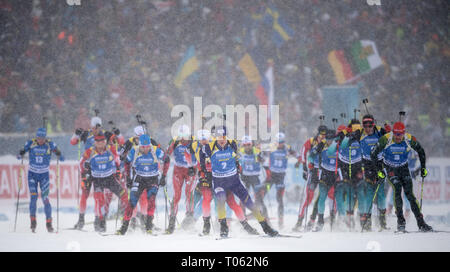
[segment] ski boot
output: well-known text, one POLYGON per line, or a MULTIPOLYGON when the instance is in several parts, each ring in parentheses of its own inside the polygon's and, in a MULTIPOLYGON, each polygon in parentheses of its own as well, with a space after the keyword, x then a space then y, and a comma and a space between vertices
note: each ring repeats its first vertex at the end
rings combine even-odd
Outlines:
POLYGON ((169 219, 169 224, 167 229, 166 230, 166 234, 172 234, 174 232, 176 217, 174 216, 170 216, 169 219))
POLYGON ((360 224, 363 231, 371 231, 371 216, 365 213, 364 214, 360 214, 360 224))
POLYGON ((296 232, 300 232, 301 230, 302 225, 303 217, 298 217, 297 223, 296 224, 293 228, 292 231, 296 232))
POLYGON ((315 220, 314 219, 310 219, 310 222, 309 220, 306 227, 306 231, 310 231, 314 228, 315 222, 315 220))
POLYGON ((405 232, 406 222, 405 217, 404 219, 403 215, 398 215, 397 222, 397 231, 400 232, 405 232))
POLYGON ((210 216, 206 217, 203 217, 203 221, 204 221, 202 234, 205 235, 209 235, 211 226, 210 217, 210 216))
POLYGON ((36 217, 34 216, 30 216, 31 222, 31 227, 30 227, 32 232, 35 233, 36 225, 37 227, 36 217))
POLYGON ((386 209, 380 209, 379 212, 379 219, 380 231, 383 230, 388 230, 389 228, 387 227, 386 220, 386 209))
POLYGON ((259 234, 257 230, 251 226, 249 224, 247 220, 242 220, 244 221, 240 221, 240 222, 243 227, 247 232, 249 234, 253 235, 257 235, 259 234))
POLYGON ((53 227, 52 226, 52 218, 48 218, 47 220, 46 218, 46 226, 47 230, 49 233, 53 233, 54 231, 53 227))
POLYGON ((99 218, 98 232, 106 232, 106 218, 104 217, 100 219, 99 218))
POLYGON ((318 222, 316 226, 313 231, 315 232, 319 232, 323 230, 324 224, 324 215, 322 214, 320 214, 318 215, 319 219, 318 217, 318 222))
POLYGON ((84 214, 79 213, 81 214, 79 214, 79 219, 77 223, 74 225, 74 229, 81 230, 82 230, 82 229, 84 226, 85 225, 84 214))
POLYGON ((128 227, 130 223, 130 220, 123 220, 121 228, 115 233, 118 235, 125 235, 127 231, 128 227))
POLYGON ((193 212, 187 212, 185 217, 181 223, 181 227, 185 230, 187 230, 191 228, 195 222, 194 215, 193 217, 193 212))
POLYGON ((145 229, 148 234, 152 234, 153 228, 153 222, 154 216, 149 216, 151 215, 147 216, 145 223, 145 229))
POLYGON ((99 229, 100 221, 100 220, 98 216, 95 216, 94 223, 94 229, 96 232, 100 232, 100 227, 99 229))
POLYGON ((139 218, 139 222, 140 228, 142 231, 146 231, 146 221, 148 217, 143 214, 140 213, 136 216, 139 218))
POLYGON ((367 216, 365 228, 366 231, 371 232, 372 230, 372 225, 371 214, 368 214, 367 216))
POLYGON ((129 226, 132 231, 134 231, 136 229, 137 221, 136 217, 132 217, 129 223, 129 226))
POLYGON ((432 227, 425 223, 424 218, 423 220, 423 215, 421 215, 417 218, 417 222, 419 229, 419 231, 424 232, 431 232, 433 231, 432 227))
POLYGON ((268 235, 272 237, 277 236, 279 233, 271 227, 269 225, 266 220, 263 221, 259 222, 261 226, 262 227, 264 232, 268 235))
POLYGON ((220 227, 220 237, 225 238, 229 237, 228 236, 229 231, 227 223, 226 218, 222 218, 224 219, 219 219, 220 227))

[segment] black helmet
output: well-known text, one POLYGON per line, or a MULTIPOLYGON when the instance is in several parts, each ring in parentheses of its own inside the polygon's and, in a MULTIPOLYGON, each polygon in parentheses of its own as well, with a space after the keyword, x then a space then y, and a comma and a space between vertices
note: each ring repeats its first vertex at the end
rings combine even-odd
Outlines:
POLYGON ((327 127, 324 125, 320 125, 318 128, 318 134, 326 134, 327 132, 327 127))

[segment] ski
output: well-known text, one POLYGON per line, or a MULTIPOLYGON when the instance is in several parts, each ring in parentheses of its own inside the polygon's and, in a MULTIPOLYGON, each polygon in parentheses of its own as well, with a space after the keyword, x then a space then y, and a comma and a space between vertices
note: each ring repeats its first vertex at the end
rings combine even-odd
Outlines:
POLYGON ((267 238, 302 238, 302 235, 298 235, 282 234, 277 234, 276 236, 262 235, 258 236, 260 237, 267 238))
POLYGON ((423 231, 418 230, 416 231, 408 231, 404 230, 406 231, 395 231, 394 233, 422 233, 450 233, 450 231, 439 230, 423 231))
POLYGON ((104 236, 121 236, 115 233, 106 233, 98 232, 99 235, 104 236))
POLYGON ((74 230, 84 232, 89 232, 87 230, 74 228, 65 228, 61 230, 74 230))
POLYGON ((216 237, 215 240, 223 240, 233 238, 231 237, 225 236, 227 237, 216 237))

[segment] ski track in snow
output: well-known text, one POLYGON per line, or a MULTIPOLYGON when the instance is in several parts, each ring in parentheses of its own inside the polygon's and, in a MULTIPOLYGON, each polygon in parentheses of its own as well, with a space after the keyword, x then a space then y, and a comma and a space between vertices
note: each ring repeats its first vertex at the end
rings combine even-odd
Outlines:
MULTIPOLYGON (((38 225, 35 233, 30 232, 28 214, 23 212, 19 213, 16 232, 13 232, 14 224, 14 203, 10 201, 6 206, 3 200, 0 207, 0 213, 6 214, 9 220, 0 222, 0 251, 49 251, 53 252, 78 251, 88 252, 107 251, 190 252, 293 252, 311 251, 315 252, 358 251, 450 251, 450 233, 420 233, 394 234, 395 218, 390 216, 387 221, 391 229, 380 233, 375 225, 371 233, 361 233, 357 223, 355 232, 340 230, 330 232, 329 223, 325 225, 324 231, 320 232, 292 233, 291 229, 295 224, 297 216, 293 214, 285 215, 285 228, 280 233, 296 235, 302 235, 301 239, 282 237, 278 238, 262 237, 247 234, 236 220, 232 222, 230 228, 230 239, 216 240, 218 236, 218 224, 209 236, 199 237, 202 227, 201 217, 196 223, 194 231, 186 231, 178 227, 172 235, 165 235, 160 231, 157 236, 147 235, 138 230, 130 231, 124 236, 102 236, 95 232, 92 224, 87 224, 84 228, 86 232, 64 229, 73 227, 78 218, 77 214, 69 213, 60 213, 59 233, 46 233, 44 214, 37 213, 38 225)), ((160 212, 159 217, 154 221, 157 227, 164 229, 164 212, 160 212)), ((417 227, 414 218, 410 216, 407 226, 407 230, 416 231, 417 227)), ((107 233, 113 233, 115 229, 115 220, 108 220, 107 225, 107 233)), ((437 230, 450 231, 448 226, 429 223, 437 230)), ((255 220, 249 220, 250 224, 263 234, 261 227, 255 220)), ((56 218, 55 207, 53 207, 53 222, 56 230, 56 218)), ((87 222, 92 221, 94 216, 88 213, 86 217, 87 222)), ((178 216, 180 223, 184 216, 184 212, 180 211, 178 216)), ((276 230, 277 221, 273 220, 276 230)))
MULTIPOLYGON (((443 232, 433 233, 420 233, 394 234, 396 226, 396 218, 392 215, 387 218, 388 226, 392 229, 382 232, 378 232, 378 227, 373 223, 373 231, 368 233, 362 233, 356 216, 356 228, 354 232, 348 232, 346 228, 338 229, 334 225, 332 233, 326 221, 323 232, 292 233, 291 229, 297 221, 298 204, 286 204, 285 208, 284 229, 278 230, 276 217, 277 205, 274 196, 269 194, 270 200, 265 201, 274 226, 281 234, 302 235, 301 239, 282 237, 278 238, 262 237, 246 234, 234 216, 230 228, 230 239, 217 240, 219 227, 217 222, 211 230, 211 235, 203 237, 198 235, 202 230, 203 219, 199 218, 196 223, 194 231, 185 231, 177 227, 173 235, 164 235, 160 230, 157 236, 147 235, 138 230, 133 232, 129 231, 125 236, 102 236, 95 232, 92 224, 86 224, 83 232, 66 229, 72 228, 78 219, 76 200, 60 200, 59 227, 59 233, 51 234, 46 232, 42 201, 39 196, 37 204, 38 211, 36 233, 30 233, 28 207, 29 199, 21 198, 16 232, 13 232, 16 203, 16 199, 0 200, 0 252, 63 252, 72 251, 93 252, 106 251, 189 252, 333 252, 365 252, 369 251, 402 252, 442 251, 450 253, 450 233, 443 232)), ((429 204, 424 202, 424 216, 442 216, 436 221, 427 221, 435 230, 450 231, 450 203, 444 204, 429 204)), ((159 191, 154 224, 164 230, 164 201, 163 194, 159 191)), ((92 210, 94 204, 92 191, 87 203, 86 222, 92 222, 94 218, 92 210)), ((417 225, 412 213, 407 222, 406 231, 417 231, 417 225)), ((57 225, 56 200, 51 198, 53 222, 55 230, 57 225)), ((177 218, 180 223, 184 217, 184 193, 183 193, 177 218)), ((115 232, 115 220, 108 220, 107 225, 107 233, 115 232)), ((255 220, 248 221, 262 235, 264 233, 261 228, 255 220)), ((117 198, 114 197, 110 207, 113 211, 117 205, 117 198)), ((10 161, 14 158, 0 158, 0 161, 10 161)), ((330 213, 326 205, 325 218, 330 213)), ((121 223, 119 221, 116 228, 120 228, 121 223)), ((212 201, 212 212, 214 206, 212 201)))

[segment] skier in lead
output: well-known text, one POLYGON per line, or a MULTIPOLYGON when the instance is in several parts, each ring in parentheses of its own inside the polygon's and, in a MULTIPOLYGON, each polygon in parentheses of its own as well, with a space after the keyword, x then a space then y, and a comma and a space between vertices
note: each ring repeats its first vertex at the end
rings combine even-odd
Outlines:
POLYGON ((366 217, 364 216, 366 200, 365 196, 366 184, 363 178, 362 157, 361 147, 359 141, 361 137, 361 127, 359 119, 352 119, 349 124, 347 129, 347 133, 345 136, 341 131, 339 142, 340 140, 338 159, 339 157, 338 166, 342 173, 344 185, 344 190, 346 191, 347 209, 347 218, 346 223, 349 229, 353 229, 355 226, 353 214, 357 199, 358 203, 358 210, 361 226, 365 225, 366 217))
POLYGON ((394 204, 397 217, 397 230, 405 232, 406 221, 404 217, 402 208, 403 204, 401 194, 403 189, 407 198, 410 203, 412 211, 416 219, 419 230, 423 232, 428 232, 433 230, 431 226, 427 225, 424 220, 423 215, 415 197, 413 191, 413 185, 408 166, 408 153, 413 149, 418 153, 420 164, 420 173, 422 178, 427 177, 426 160, 425 151, 415 137, 406 132, 405 125, 401 122, 396 122, 393 127, 392 132, 386 134, 380 138, 371 154, 371 158, 372 162, 376 162, 377 175, 384 180, 385 176, 382 170, 383 166, 386 170, 389 180, 394 191, 394 204), (377 161, 379 152, 383 152, 383 164, 377 161))
POLYGON ((127 182, 129 187, 131 187, 130 200, 126 209, 121 228, 116 234, 123 235, 126 233, 131 218, 134 210, 141 195, 145 191, 148 204, 148 208, 146 212, 145 227, 147 233, 151 234, 153 227, 153 221, 155 209, 155 201, 159 186, 158 178, 159 176, 159 165, 158 161, 162 162, 164 155, 163 151, 159 148, 151 144, 151 139, 148 134, 144 134, 139 137, 139 146, 131 149, 127 156, 126 161, 127 164, 131 164, 132 171, 134 174, 132 179, 129 175, 127 182))
POLYGON ((29 209, 30 213, 31 229, 34 233, 37 225, 36 216, 36 204, 38 197, 38 186, 40 187, 41 193, 41 198, 44 205, 44 210, 46 218, 46 226, 48 232, 53 232, 54 230, 52 226, 52 210, 49 198, 50 185, 49 176, 49 167, 52 153, 55 153, 59 161, 64 161, 64 158, 54 142, 46 138, 46 128, 39 128, 36 133, 36 138, 27 141, 24 146, 19 152, 18 159, 22 160, 26 152, 29 152, 29 159, 28 182, 29 190, 31 195, 29 209))
POLYGON ((279 233, 269 226, 265 218, 254 203, 245 187, 240 181, 238 173, 239 166, 236 143, 227 139, 225 127, 216 128, 216 140, 207 145, 203 146, 200 156, 200 160, 202 171, 207 172, 206 163, 211 161, 211 168, 214 191, 217 199, 218 211, 218 217, 220 225, 220 237, 228 237, 228 226, 226 220, 226 214, 225 205, 227 192, 231 192, 237 195, 249 210, 250 209, 255 217, 261 225, 265 233, 271 236, 277 236, 279 233))
MULTIPOLYGON (((133 183, 129 182, 131 178, 130 173, 130 163, 125 163, 129 151, 138 146, 139 146, 139 137, 145 133, 144 126, 140 125, 134 128, 134 136, 129 138, 125 143, 125 144, 120 147, 119 152, 121 163, 124 163, 124 168, 123 175, 126 182, 127 189, 131 190, 131 184, 133 183)), ((144 189, 138 202, 139 204, 139 210, 134 208, 133 214, 130 225, 133 230, 136 224, 136 217, 139 218, 141 228, 144 230, 146 229, 146 216, 148 208, 147 193, 146 189, 144 189)), ((151 137, 151 144, 160 148, 160 144, 151 137)))
MULTIPOLYGON (((371 217, 372 211, 368 209, 372 208, 372 201, 376 196, 377 202, 377 206, 379 213, 379 219, 380 229, 387 229, 386 222, 386 200, 384 187, 384 179, 379 178, 375 167, 371 160, 371 152, 381 136, 385 134, 385 129, 375 125, 375 118, 370 114, 365 114, 362 119, 363 127, 360 140, 362 155, 362 161, 364 169, 364 176, 366 183, 366 210, 364 213, 366 220, 362 230, 371 231, 371 217)), ((376 160, 383 160, 380 152, 376 160)))

